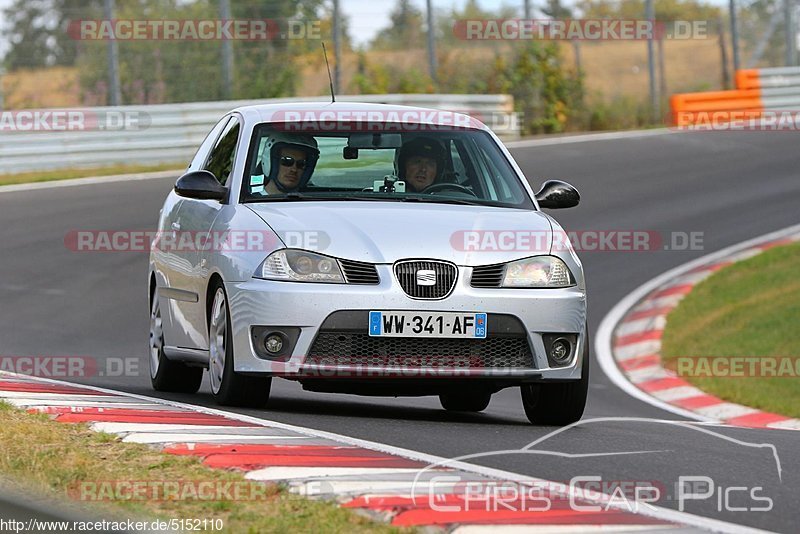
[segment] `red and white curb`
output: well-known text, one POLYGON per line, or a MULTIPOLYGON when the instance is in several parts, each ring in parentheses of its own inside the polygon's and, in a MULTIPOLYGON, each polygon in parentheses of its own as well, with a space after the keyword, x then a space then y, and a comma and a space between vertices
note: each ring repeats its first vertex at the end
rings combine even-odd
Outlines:
POLYGON ((636 290, 613 309, 605 318, 598 332, 597 349, 598 360, 606 373, 618 386, 635 396, 674 413, 704 421, 742 427, 800 430, 800 420, 725 401, 702 391, 663 366, 660 354, 662 337, 667 316, 696 285, 720 269, 735 262, 750 258, 772 247, 800 241, 800 226, 795 226, 735 246, 672 270, 636 290))
POLYGON ((487 528, 517 530, 535 528, 543 532, 689 530, 698 529, 726 532, 756 532, 745 527, 654 506, 640 506, 633 514, 628 503, 621 503, 605 495, 530 477, 322 431, 304 428, 228 412, 100 388, 0 372, 0 399, 31 412, 44 413, 63 423, 86 423, 95 431, 117 434, 124 442, 145 443, 168 454, 197 456, 209 467, 241 471, 247 479, 284 485, 289 491, 309 497, 333 500, 343 507, 357 510, 396 526, 426 526, 454 532, 481 532, 487 528), (521 495, 518 503, 502 495, 495 501, 491 496, 476 507, 464 507, 464 483, 471 481, 491 483, 498 480, 542 487, 552 506, 543 511, 532 510, 521 495), (587 511, 585 506, 594 504, 597 510, 587 511))

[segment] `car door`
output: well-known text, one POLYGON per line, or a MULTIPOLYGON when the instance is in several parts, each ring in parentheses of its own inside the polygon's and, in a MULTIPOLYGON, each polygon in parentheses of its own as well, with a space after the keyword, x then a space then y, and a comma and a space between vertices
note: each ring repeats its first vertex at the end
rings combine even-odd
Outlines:
MULTIPOLYGON (((216 200, 204 200, 184 198, 172 227, 181 236, 177 242, 177 253, 184 268, 179 278, 181 294, 184 298, 175 301, 173 308, 175 315, 176 330, 174 339, 177 347, 204 350, 208 349, 205 301, 209 273, 199 247, 205 243, 211 228, 220 211, 226 204, 216 200)), ((232 171, 241 129, 241 121, 235 116, 231 116, 201 168, 210 171, 222 185, 227 185, 232 171)), ((210 238, 209 243, 216 242, 210 238)))
MULTIPOLYGON (((186 274, 190 267, 185 254, 172 245, 178 239, 179 215, 185 199, 179 196, 173 191, 168 196, 161 211, 158 229, 159 240, 153 250, 154 266, 162 316, 165 344, 173 347, 180 346, 179 341, 183 339, 184 328, 177 306, 180 301, 188 296, 183 291, 188 285, 186 274)), ((211 150, 217 142, 223 130, 230 120, 230 116, 225 116, 214 126, 204 139, 187 168, 186 172, 202 169, 211 150)))

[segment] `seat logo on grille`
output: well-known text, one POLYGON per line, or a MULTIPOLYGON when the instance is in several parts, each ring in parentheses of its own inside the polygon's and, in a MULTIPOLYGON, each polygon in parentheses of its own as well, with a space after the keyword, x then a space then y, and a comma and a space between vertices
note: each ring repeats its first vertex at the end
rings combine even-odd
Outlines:
POLYGON ((416 282, 418 286, 434 286, 436 283, 436 274, 434 270, 421 269, 416 272, 416 282))

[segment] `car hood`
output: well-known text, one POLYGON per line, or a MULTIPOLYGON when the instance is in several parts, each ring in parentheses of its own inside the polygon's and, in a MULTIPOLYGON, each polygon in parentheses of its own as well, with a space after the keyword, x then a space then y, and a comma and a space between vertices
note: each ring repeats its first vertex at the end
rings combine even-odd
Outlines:
POLYGON ((541 212, 507 208, 390 202, 324 201, 251 203, 246 204, 277 233, 288 247, 309 249, 340 258, 375 263, 389 263, 408 258, 426 258, 447 260, 460 265, 488 265, 550 252, 552 240, 550 221, 541 212))

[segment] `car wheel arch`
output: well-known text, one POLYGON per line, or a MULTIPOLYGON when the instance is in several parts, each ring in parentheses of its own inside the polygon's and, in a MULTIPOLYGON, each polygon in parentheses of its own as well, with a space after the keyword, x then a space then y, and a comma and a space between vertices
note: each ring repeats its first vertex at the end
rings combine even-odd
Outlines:
POLYGON ((153 297, 154 297, 157 285, 155 272, 151 272, 150 276, 149 289, 149 307, 152 308, 153 302, 153 297))
POLYGON ((205 304, 206 325, 210 324, 211 305, 212 307, 215 292, 214 289, 218 286, 222 286, 224 291, 224 285, 222 277, 219 273, 215 272, 209 277, 209 281, 206 289, 205 304))

